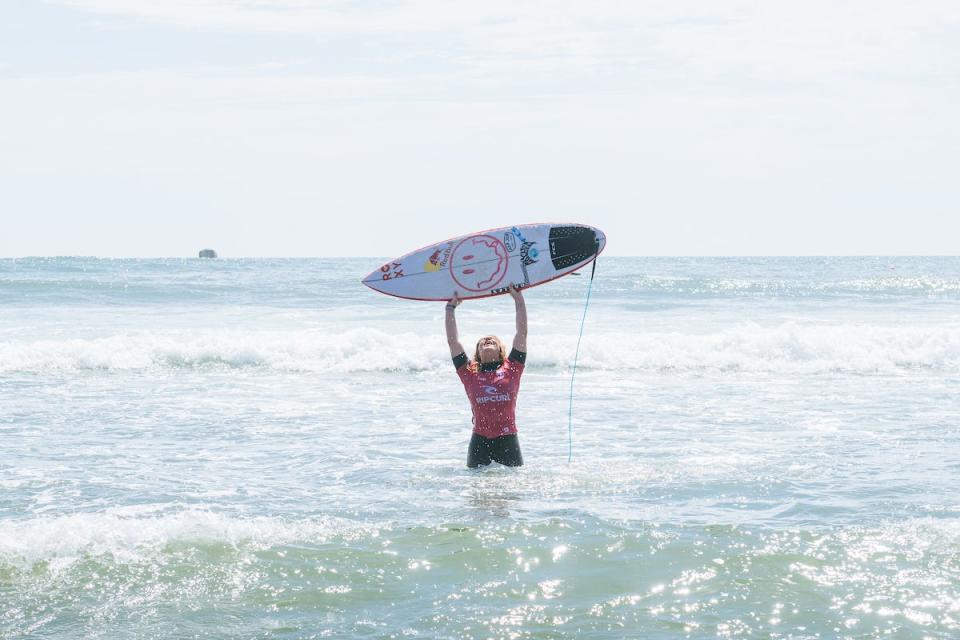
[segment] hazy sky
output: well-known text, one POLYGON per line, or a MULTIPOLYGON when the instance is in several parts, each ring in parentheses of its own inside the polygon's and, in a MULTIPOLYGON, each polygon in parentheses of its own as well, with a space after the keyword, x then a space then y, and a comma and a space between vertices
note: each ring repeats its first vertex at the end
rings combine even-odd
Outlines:
POLYGON ((619 255, 864 254, 957 254, 960 237, 960 3, 950 0, 662 1, 621 1, 281 0, 3 0, 0 21, 0 255, 188 256, 209 245, 225 256, 393 256, 453 235, 522 222, 576 221, 594 224, 608 233, 608 253, 619 255))

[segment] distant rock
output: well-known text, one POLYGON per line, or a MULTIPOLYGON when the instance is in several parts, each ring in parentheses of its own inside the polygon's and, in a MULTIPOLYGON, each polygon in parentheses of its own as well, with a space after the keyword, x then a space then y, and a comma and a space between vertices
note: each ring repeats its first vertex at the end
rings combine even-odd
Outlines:
POLYGON ((215 250, 211 249, 204 249, 199 252, 199 258, 217 258, 217 254, 215 250))

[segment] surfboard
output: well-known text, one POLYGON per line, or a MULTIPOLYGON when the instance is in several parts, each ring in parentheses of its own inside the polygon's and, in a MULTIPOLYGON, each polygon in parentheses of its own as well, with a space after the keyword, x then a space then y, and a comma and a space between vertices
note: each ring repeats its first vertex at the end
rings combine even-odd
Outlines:
POLYGON ((483 298, 507 293, 512 282, 522 289, 537 286, 577 271, 594 260, 604 250, 606 238, 600 230, 587 224, 528 224, 488 230, 461 236, 426 246, 385 263, 362 279, 363 284, 381 293, 401 298, 429 301, 449 300, 456 291, 461 299, 483 298))

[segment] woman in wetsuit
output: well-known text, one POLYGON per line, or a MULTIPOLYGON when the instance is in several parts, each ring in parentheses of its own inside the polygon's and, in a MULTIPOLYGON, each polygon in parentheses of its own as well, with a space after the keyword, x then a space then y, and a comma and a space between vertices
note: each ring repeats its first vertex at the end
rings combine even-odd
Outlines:
POLYGON ((447 303, 445 326, 450 353, 471 405, 473 416, 473 431, 468 449, 467 466, 473 468, 495 461, 507 466, 521 466, 523 462, 518 440, 515 418, 515 410, 520 380, 525 364, 526 353, 527 319, 524 300, 518 288, 511 284, 510 293, 516 305, 516 332, 510 354, 497 336, 485 336, 478 341, 472 361, 468 359, 463 346, 459 341, 455 313, 456 308, 461 302, 457 294, 447 303))

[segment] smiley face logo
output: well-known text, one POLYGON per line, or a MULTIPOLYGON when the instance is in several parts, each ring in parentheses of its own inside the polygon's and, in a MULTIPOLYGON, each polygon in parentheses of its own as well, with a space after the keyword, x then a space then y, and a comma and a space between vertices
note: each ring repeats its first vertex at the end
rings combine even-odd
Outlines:
POLYGON ((450 273, 457 284, 465 289, 478 292, 491 289, 501 282, 506 275, 509 262, 509 252, 502 241, 490 235, 476 235, 462 240, 452 251, 450 273))

